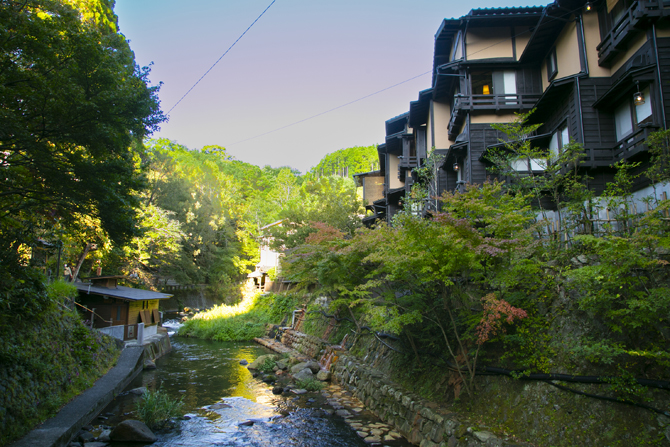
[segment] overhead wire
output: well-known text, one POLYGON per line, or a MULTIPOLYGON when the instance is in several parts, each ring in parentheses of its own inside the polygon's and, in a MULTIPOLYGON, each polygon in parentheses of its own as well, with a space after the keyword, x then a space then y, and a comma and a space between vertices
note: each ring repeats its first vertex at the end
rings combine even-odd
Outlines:
MULTIPOLYGON (((432 68, 431 71, 425 72, 375 92, 324 111, 311 116, 280 127, 242 140, 240 140, 225 146, 229 147, 265 136, 302 123, 321 116, 347 106, 358 102, 388 90, 406 83, 418 78, 424 76, 433 72, 432 68)), ((501 40, 486 47, 480 49, 470 54, 471 56, 487 50, 493 47, 509 41, 511 39, 501 39, 501 40)), ((532 26, 528 29, 520 32, 513 35, 512 38, 518 37, 524 34, 531 33, 533 29, 532 26)), ((547 15, 548 18, 545 23, 560 19, 556 17, 549 16, 547 15)), ((567 12, 571 14, 581 9, 580 7, 567 12)))
POLYGON ((166 115, 169 115, 171 111, 175 109, 190 92, 201 82, 204 78, 223 58, 237 43, 254 25, 269 9, 277 0, 273 0, 263 11, 248 27, 219 58, 189 89, 169 110, 166 115))

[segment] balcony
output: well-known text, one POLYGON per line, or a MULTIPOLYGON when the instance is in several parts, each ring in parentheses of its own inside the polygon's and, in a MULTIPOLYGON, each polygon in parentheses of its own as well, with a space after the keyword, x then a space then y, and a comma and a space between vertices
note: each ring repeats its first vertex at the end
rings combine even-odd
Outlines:
POLYGON ((623 140, 619 142, 612 148, 591 148, 586 150, 586 157, 585 162, 588 167, 598 167, 609 166, 618 161, 624 159, 628 159, 640 153, 649 150, 646 141, 651 133, 658 130, 658 126, 646 126, 638 129, 623 140))
POLYGON ((478 111, 519 111, 532 109, 542 94, 510 94, 490 95, 483 94, 465 95, 459 94, 454 96, 454 105, 448 128, 449 134, 449 138, 453 140, 457 137, 459 131, 463 123, 467 112, 478 111))
POLYGON ((413 168, 418 166, 418 157, 414 156, 399 156, 399 167, 402 168, 413 168))
POLYGON ((598 63, 602 66, 606 65, 620 52, 626 50, 625 45, 633 36, 632 32, 635 28, 639 28, 658 18, 669 14, 670 10, 664 10, 664 0, 638 0, 626 11, 621 19, 614 25, 612 29, 597 47, 598 55, 599 59, 598 63))

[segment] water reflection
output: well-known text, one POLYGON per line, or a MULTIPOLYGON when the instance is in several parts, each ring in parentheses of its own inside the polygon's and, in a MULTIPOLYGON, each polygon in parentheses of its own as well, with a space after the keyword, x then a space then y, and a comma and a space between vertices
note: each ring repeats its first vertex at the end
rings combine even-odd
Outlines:
MULTIPOLYGON (((188 420, 179 421, 177 429, 157 434, 159 440, 152 446, 163 447, 238 446, 297 446, 301 447, 322 446, 366 446, 364 442, 339 417, 331 417, 319 409, 321 402, 315 400, 321 395, 285 396, 274 396, 270 386, 252 377, 249 371, 239 363, 242 358, 250 362, 259 356, 270 352, 266 348, 250 343, 227 343, 176 337, 172 340, 173 352, 156 361, 157 369, 144 371, 127 389, 143 386, 153 389, 159 388, 170 396, 183 396, 188 420), (239 423, 253 421, 252 426, 240 426, 239 423)), ((115 426, 123 419, 132 418, 138 396, 128 394, 119 397, 102 412, 116 414, 104 423, 115 426)), ((115 442, 114 447, 126 447, 115 442)))

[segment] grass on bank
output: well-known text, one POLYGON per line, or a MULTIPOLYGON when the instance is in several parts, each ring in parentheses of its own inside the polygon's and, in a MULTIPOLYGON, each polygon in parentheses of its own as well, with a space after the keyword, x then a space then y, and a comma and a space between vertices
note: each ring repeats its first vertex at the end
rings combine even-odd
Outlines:
POLYGON ((239 303, 235 305, 227 305, 223 304, 206 311, 197 314, 183 325, 179 332, 179 335, 219 341, 247 341, 264 335, 266 324, 280 324, 284 318, 300 305, 300 299, 294 295, 281 295, 269 294, 261 295, 257 292, 247 292, 239 303))

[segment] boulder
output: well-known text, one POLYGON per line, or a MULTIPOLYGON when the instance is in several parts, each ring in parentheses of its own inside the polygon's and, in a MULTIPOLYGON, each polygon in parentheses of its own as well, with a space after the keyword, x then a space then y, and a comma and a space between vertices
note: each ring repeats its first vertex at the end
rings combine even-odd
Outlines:
POLYGON ((306 368, 310 369, 312 373, 316 374, 320 369, 320 365, 317 362, 313 361, 310 361, 306 362, 302 362, 295 365, 291 368, 291 372, 294 374, 306 368))
POLYGON ((319 372, 321 368, 318 362, 314 361, 311 361, 307 362, 307 367, 315 374, 319 372))
POLYGON ((327 371, 320 370, 316 375, 316 378, 321 381, 329 381, 331 378, 331 373, 327 371))
POLYGON ((241 366, 242 364, 243 366, 248 365, 248 361, 246 359, 243 359, 239 362, 241 366))
POLYGON ((307 364, 307 362, 300 362, 291 367, 291 373, 294 374, 295 374, 306 368, 307 364))
POLYGON ((95 435, 92 434, 92 433, 85 431, 78 436, 78 440, 82 443, 90 442, 95 440, 95 435))
POLYGON ((232 406, 228 404, 224 403, 217 403, 210 406, 209 405, 209 410, 216 410, 223 409, 232 408, 232 406))
POLYGON ((152 369, 156 369, 156 365, 155 362, 148 358, 147 358, 144 360, 143 369, 148 370, 152 369))
POLYGON ((143 395, 147 393, 148 391, 149 390, 145 387, 141 387, 130 390, 129 393, 137 395, 143 395))
POLYGON ((263 365, 264 365, 267 359, 276 360, 278 356, 273 354, 266 354, 268 355, 264 355, 260 356, 246 367, 251 370, 254 369, 258 369, 263 365))
POLYGON ((312 369, 306 368, 304 368, 294 375, 294 379, 297 380, 301 380, 314 379, 314 375, 311 370, 312 369))
POLYGON ((277 369, 279 370, 283 370, 287 369, 288 365, 286 361, 284 360, 278 360, 276 363, 277 369))
POLYGON ((103 430, 98 437, 98 441, 104 442, 108 442, 112 439, 110 438, 111 432, 111 430, 103 430))
POLYGON ((156 441, 157 439, 153 432, 142 422, 137 420, 125 420, 113 429, 110 435, 110 440, 117 442, 139 442, 152 443, 156 441))

